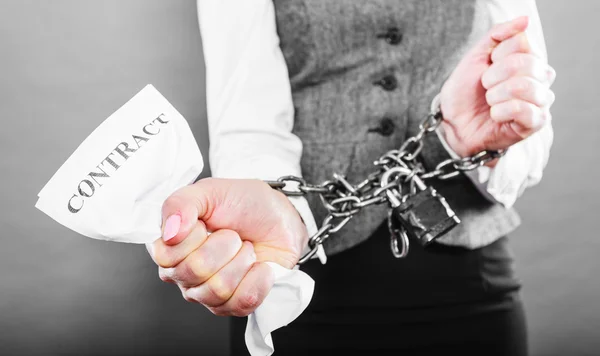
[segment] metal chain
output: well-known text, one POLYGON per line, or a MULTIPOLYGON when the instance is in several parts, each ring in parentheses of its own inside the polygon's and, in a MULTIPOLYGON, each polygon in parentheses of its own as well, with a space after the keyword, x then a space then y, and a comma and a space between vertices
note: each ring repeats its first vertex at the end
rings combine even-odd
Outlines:
MULTIPOLYGON (((318 185, 309 184, 303 178, 295 176, 287 176, 281 177, 276 181, 266 181, 270 186, 288 196, 304 196, 308 194, 317 194, 328 213, 317 232, 309 238, 309 252, 301 258, 298 264, 302 264, 309 260, 317 251, 318 247, 333 234, 337 233, 349 222, 352 217, 368 206, 382 204, 388 202, 388 191, 393 190, 401 192, 407 182, 412 182, 415 175, 424 180, 433 178, 444 180, 458 176, 461 172, 470 171, 488 163, 504 155, 506 150, 493 151, 485 150, 469 157, 443 160, 431 171, 426 173, 421 163, 416 160, 424 146, 424 137, 438 128, 444 119, 438 107, 437 112, 429 114, 419 125, 419 132, 405 141, 400 148, 388 151, 373 163, 378 168, 361 182, 354 185, 348 182, 345 177, 339 174, 334 174, 332 180, 326 181, 318 185), (402 167, 413 171, 410 175, 403 177, 402 181, 397 179, 381 187, 381 178, 384 173, 395 167, 402 167), (297 186, 290 189, 290 185, 297 186)), ((407 251, 403 250, 400 254, 405 255, 407 251)), ((402 234, 402 230, 394 232, 402 234)))

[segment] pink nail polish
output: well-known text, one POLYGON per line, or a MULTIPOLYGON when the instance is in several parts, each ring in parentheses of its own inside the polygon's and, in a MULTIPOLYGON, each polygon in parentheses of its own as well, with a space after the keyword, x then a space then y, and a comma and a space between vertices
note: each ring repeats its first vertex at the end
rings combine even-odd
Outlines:
POLYGON ((167 241, 176 236, 180 228, 181 222, 181 216, 177 214, 169 216, 165 222, 162 239, 165 241, 167 241))

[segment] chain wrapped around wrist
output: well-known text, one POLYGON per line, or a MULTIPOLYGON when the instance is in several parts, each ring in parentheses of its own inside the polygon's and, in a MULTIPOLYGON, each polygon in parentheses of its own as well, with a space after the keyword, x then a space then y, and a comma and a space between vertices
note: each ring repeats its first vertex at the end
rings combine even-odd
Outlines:
MULTIPOLYGON (((328 213, 317 232, 310 237, 308 244, 310 251, 297 262, 302 264, 311 258, 317 251, 319 245, 332 235, 340 231, 350 220, 355 215, 368 206, 388 203, 393 208, 415 193, 418 185, 424 188, 423 182, 432 179, 446 180, 455 177, 463 172, 473 170, 490 162, 504 155, 506 150, 493 151, 485 150, 469 157, 443 160, 433 170, 427 173, 417 159, 424 146, 423 138, 437 129, 444 119, 438 105, 435 112, 430 113, 421 123, 417 134, 409 138, 398 148, 386 152, 373 163, 376 169, 358 184, 350 184, 343 175, 334 173, 332 179, 316 185, 306 182, 303 178, 295 176, 284 176, 275 181, 266 181, 270 186, 288 196, 304 196, 308 194, 317 194, 328 213), (289 189, 288 182, 298 186, 293 189, 289 189), (381 180, 385 175, 385 181, 381 180)), ((408 251, 408 240, 405 227, 395 228, 392 223, 391 208, 388 217, 388 226, 392 235, 392 250, 396 257, 404 257, 408 251), (402 248, 397 247, 399 237, 402 248)))

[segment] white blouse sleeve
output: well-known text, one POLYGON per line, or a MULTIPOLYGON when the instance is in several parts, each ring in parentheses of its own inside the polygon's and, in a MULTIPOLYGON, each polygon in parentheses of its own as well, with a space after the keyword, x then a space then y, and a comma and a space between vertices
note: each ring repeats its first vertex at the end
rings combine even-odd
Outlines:
MULTIPOLYGON (((292 133, 294 114, 290 83, 286 64, 280 48, 276 28, 274 6, 271 0, 197 0, 197 7, 206 71, 206 96, 210 146, 209 153, 210 166, 213 177, 234 178, 251 178, 273 180, 285 175, 301 176, 300 161, 303 147, 300 139, 292 133)), ((305 223, 309 236, 318 230, 306 199, 299 197, 289 197, 305 223)))
MULTIPOLYGON (((542 129, 524 140, 511 146, 505 155, 499 159, 494 169, 484 166, 467 173, 480 191, 490 200, 501 203, 506 207, 511 207, 522 194, 526 188, 536 185, 541 179, 549 158, 550 149, 553 141, 553 130, 550 120, 542 129)), ((526 33, 535 54, 547 62, 547 53, 541 23, 536 5, 535 0, 491 0, 486 3, 491 13, 493 23, 505 22, 524 15, 529 17, 529 26, 526 33)), ((453 157, 457 156, 442 139, 443 144, 453 157)))

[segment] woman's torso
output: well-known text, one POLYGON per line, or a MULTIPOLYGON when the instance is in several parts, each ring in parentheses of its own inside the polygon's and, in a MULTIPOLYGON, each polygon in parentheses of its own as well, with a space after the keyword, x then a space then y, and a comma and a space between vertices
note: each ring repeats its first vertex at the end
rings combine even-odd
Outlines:
MULTIPOLYGON (((338 234, 332 236, 325 245, 330 256, 326 265, 312 259, 300 268, 315 280, 315 292, 309 307, 296 321, 272 334, 276 349, 283 354, 330 354, 337 351, 368 354, 433 354, 472 351, 489 355, 524 355, 526 350, 523 313, 517 294, 520 284, 513 271, 513 261, 505 235, 519 223, 516 214, 486 200, 465 176, 436 186, 458 213, 463 222, 447 239, 450 244, 465 244, 466 240, 481 239, 495 241, 475 250, 433 243, 427 250, 414 243, 405 259, 393 258, 389 246, 390 237, 385 224, 386 206, 365 208, 338 234)), ((280 44, 288 67, 295 109, 295 132, 302 140, 304 147, 302 162, 303 175, 311 184, 329 180, 334 172, 341 173, 354 182, 362 180, 373 169, 372 161, 388 150, 398 148, 408 136, 416 133, 419 122, 427 114, 432 99, 469 45, 483 35, 491 25, 482 0, 367 0, 345 1, 307 0, 274 0, 280 44)), ((423 152, 425 165, 430 167, 449 156, 435 136, 427 139, 423 152)), ((242 336, 245 326, 245 320, 233 320, 232 325, 232 352, 243 354, 242 336)), ((325 216, 318 199, 308 198, 318 223, 325 216)))
MULTIPOLYGON (((386 152, 399 146, 410 136, 417 132, 419 124, 429 111, 432 99, 440 90, 445 79, 471 44, 483 35, 492 25, 485 0, 372 0, 364 1, 275 0, 276 19, 281 48, 288 68, 295 110, 294 132, 303 141, 302 174, 310 183, 320 183, 331 178, 334 172, 344 175, 352 182, 359 182, 374 170, 372 162, 386 152)), ((467 177, 461 176, 445 183, 435 182, 435 187, 446 197, 463 222, 440 241, 454 245, 472 246, 483 241, 488 243, 512 231, 520 223, 517 214, 489 201, 480 194, 467 177)), ((370 206, 354 217, 343 231, 329 238, 325 244, 328 254, 335 254, 366 240, 385 219, 387 206, 370 206)), ((422 154, 425 167, 430 169, 449 156, 435 135, 426 138, 422 154)), ((318 225, 327 214, 317 196, 308 196, 318 225)))

